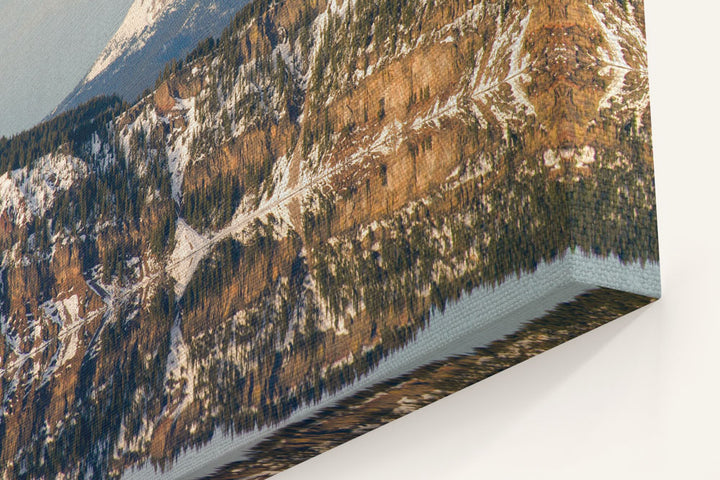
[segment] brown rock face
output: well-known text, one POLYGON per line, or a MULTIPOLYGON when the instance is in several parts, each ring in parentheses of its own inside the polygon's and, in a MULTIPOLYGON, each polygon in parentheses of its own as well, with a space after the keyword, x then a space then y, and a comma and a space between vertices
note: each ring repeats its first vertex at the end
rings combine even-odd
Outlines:
POLYGON ((155 106, 159 114, 166 115, 171 112, 176 105, 176 98, 180 98, 185 99, 194 97, 201 91, 203 82, 201 78, 191 78, 184 76, 177 75, 167 80, 163 81, 153 94, 155 106))
POLYGON ((174 97, 175 91, 171 91, 170 88, 169 83, 165 80, 155 92, 154 97, 156 106, 159 112, 163 114, 166 114, 172 110, 176 104, 174 97))

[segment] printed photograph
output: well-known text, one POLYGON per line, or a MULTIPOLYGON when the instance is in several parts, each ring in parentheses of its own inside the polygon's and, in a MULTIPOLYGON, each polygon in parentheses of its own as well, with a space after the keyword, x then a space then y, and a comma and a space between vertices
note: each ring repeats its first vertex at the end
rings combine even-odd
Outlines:
MULTIPOLYGON (((28 126, 6 117, 0 127, 0 479, 264 479, 656 300, 661 292, 643 1, 630 0, 128 0, 90 69, 76 72, 81 81, 28 126)), ((32 96, 7 100, 19 106, 34 103, 32 96)), ((0 91, 9 90, 9 77, 0 75, 0 91)))

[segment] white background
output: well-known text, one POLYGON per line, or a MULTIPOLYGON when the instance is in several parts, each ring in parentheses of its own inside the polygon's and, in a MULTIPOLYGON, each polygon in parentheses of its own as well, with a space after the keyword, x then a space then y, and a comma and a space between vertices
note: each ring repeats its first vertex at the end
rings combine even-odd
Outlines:
POLYGON ((359 438, 277 476, 277 480, 486 479, 720 479, 720 203, 720 4, 712 0, 646 0, 663 293, 662 300, 359 438))

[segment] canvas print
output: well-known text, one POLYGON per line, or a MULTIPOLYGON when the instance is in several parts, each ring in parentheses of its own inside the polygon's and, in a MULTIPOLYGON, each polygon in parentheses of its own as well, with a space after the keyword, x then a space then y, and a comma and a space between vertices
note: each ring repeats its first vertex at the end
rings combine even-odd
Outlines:
POLYGON ((659 266, 643 0, 134 0, 121 25, 80 84, 35 127, 0 138, 0 479, 263 479, 649 303, 660 297, 659 266))

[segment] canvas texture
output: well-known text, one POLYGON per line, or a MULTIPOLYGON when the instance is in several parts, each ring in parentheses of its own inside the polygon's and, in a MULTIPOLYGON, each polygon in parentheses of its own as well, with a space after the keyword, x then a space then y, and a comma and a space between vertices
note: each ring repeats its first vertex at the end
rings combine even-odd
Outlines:
POLYGON ((654 301, 661 296, 643 2, 639 0, 263 0, 221 3, 223 29, 204 40, 182 20, 204 2, 135 0, 127 18, 90 73, 46 122, 0 143, 0 478, 263 479, 654 301), (135 99, 113 95, 112 78, 129 79, 134 68, 158 79, 135 99), (159 44, 168 45, 178 60, 150 60, 159 44))

